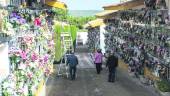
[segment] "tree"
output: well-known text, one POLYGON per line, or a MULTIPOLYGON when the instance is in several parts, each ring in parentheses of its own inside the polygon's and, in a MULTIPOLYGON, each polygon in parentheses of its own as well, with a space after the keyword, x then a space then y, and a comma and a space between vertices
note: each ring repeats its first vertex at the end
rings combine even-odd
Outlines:
POLYGON ((82 29, 83 29, 83 25, 84 25, 88 22, 95 19, 95 17, 94 16, 84 17, 77 17, 71 16, 68 14, 68 10, 65 10, 57 8, 53 8, 52 10, 55 15, 55 16, 57 19, 57 20, 61 21, 66 22, 71 25, 75 25, 77 28, 82 29))

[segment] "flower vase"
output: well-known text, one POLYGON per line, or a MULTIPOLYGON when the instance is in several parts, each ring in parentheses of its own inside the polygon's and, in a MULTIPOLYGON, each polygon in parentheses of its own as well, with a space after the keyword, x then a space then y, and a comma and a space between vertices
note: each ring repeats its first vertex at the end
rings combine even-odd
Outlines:
POLYGON ((12 62, 14 62, 12 57, 9 57, 10 61, 10 63, 11 67, 10 67, 13 72, 15 68, 14 67, 14 63, 12 62))
POLYGON ((13 28, 17 28, 17 23, 16 20, 13 24, 13 28))
POLYGON ((17 57, 16 60, 15 66, 15 70, 18 70, 19 68, 20 61, 20 57, 17 57))
POLYGON ((11 65, 13 66, 12 69, 13 71, 18 70, 18 61, 20 60, 16 60, 19 58, 15 55, 14 54, 11 58, 10 56, 11 65))
POLYGON ((33 96, 32 89, 31 91, 32 87, 32 85, 31 83, 28 87, 28 96, 33 96))

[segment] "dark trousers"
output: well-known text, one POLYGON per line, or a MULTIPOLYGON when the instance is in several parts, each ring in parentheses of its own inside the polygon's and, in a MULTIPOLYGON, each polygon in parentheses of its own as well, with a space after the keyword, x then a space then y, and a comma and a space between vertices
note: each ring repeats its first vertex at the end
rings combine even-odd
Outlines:
POLYGON ((97 74, 100 74, 101 71, 101 67, 102 63, 96 63, 96 68, 97 74))
POLYGON ((76 66, 70 66, 70 70, 69 68, 71 79, 74 80, 75 79, 76 71, 76 66))
POLYGON ((115 78, 116 68, 109 68, 109 72, 108 81, 110 82, 114 82, 115 80, 115 78))

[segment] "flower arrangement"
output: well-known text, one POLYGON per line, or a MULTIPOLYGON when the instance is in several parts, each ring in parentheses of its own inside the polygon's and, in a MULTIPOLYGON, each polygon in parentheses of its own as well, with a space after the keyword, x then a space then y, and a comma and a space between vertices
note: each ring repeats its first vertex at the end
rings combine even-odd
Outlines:
POLYGON ((21 59, 25 60, 28 59, 27 54, 29 53, 27 51, 21 50, 20 49, 20 53, 21 59))
POLYGON ((23 18, 22 14, 20 14, 16 12, 12 12, 10 15, 10 22, 15 25, 13 26, 16 27, 16 25, 21 25, 26 23, 26 19, 23 18))
POLYGON ((1 10, 0 8, 0 42, 6 42, 10 40, 12 35, 14 35, 14 32, 12 28, 10 23, 7 21, 7 17, 8 13, 6 10, 1 10))
POLYGON ((45 75, 47 78, 50 74, 50 68, 48 67, 46 68, 45 69, 45 75))
POLYGON ((29 31, 28 29, 31 25, 26 22, 26 20, 21 13, 13 12, 10 15, 10 22, 8 22, 4 21, 7 28, 4 30, 8 33, 9 29, 8 28, 12 28, 10 29, 15 30, 11 27, 15 27, 19 32, 18 33, 14 32, 17 39, 16 44, 18 48, 14 47, 11 47, 9 51, 9 56, 11 65, 13 66, 11 74, 2 84, 3 88, 3 92, 4 96, 32 96, 33 94, 33 90, 35 90, 38 85, 40 81, 51 74, 52 67, 54 55, 53 54, 54 48, 54 44, 53 40, 52 35, 47 33, 48 32, 44 32, 43 26, 38 26, 36 32, 29 31))
POLYGON ((34 51, 33 54, 31 55, 31 59, 34 63, 37 59, 38 61, 38 56, 34 51))

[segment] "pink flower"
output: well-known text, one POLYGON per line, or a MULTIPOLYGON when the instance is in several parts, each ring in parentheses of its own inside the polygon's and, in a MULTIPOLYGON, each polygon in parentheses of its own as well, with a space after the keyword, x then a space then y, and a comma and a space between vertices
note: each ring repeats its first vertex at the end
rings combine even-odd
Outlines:
POLYGON ((50 73, 50 71, 47 67, 45 70, 45 75, 49 75, 50 73))
POLYGON ((26 63, 26 67, 30 67, 30 65, 29 61, 26 61, 25 65, 26 63))
POLYGON ((23 60, 26 60, 27 58, 27 52, 23 51, 22 52, 21 50, 20 55, 23 60))
POLYGON ((35 18, 34 23, 35 26, 41 26, 41 22, 40 18, 35 18))
POLYGON ((41 57, 39 60, 39 63, 43 63, 43 59, 41 57))
POLYGON ((43 58, 40 58, 39 61, 39 68, 43 68, 44 64, 43 60, 44 62, 43 58))
POLYGON ((54 42, 53 40, 49 42, 51 43, 48 44, 49 47, 53 47, 55 43, 54 42))
POLYGON ((38 58, 39 57, 35 54, 37 53, 33 53, 31 57, 32 61, 36 61, 38 58))
POLYGON ((28 78, 30 79, 34 76, 33 75, 30 71, 30 73, 27 73, 28 78))
POLYGON ((17 50, 15 53, 16 56, 19 56, 20 54, 19 50, 18 52, 17 50))

